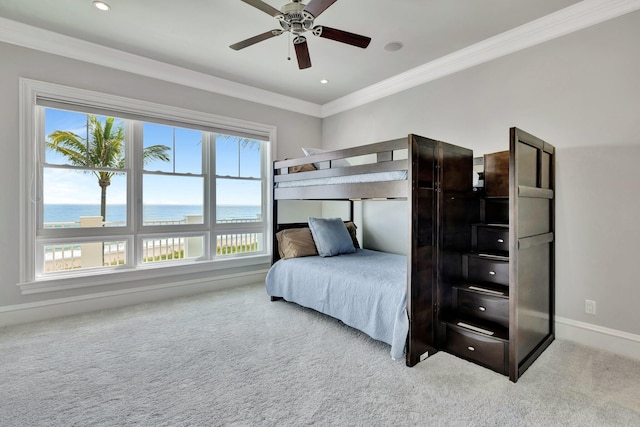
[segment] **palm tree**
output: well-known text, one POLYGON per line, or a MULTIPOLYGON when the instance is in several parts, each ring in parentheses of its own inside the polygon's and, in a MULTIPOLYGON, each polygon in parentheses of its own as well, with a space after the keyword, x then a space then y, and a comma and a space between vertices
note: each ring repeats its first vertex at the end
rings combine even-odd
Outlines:
MULTIPOLYGON (((124 140, 124 128, 121 123, 114 128, 114 117, 107 117, 104 124, 94 115, 88 115, 87 120, 89 129, 88 140, 72 132, 58 130, 51 133, 46 144, 47 149, 57 152, 68 159, 69 163, 74 166, 97 168, 107 168, 111 170, 95 170, 91 172, 98 178, 98 184, 101 189, 101 208, 100 213, 104 221, 106 217, 106 192, 111 182, 111 178, 119 172, 109 171, 115 169, 123 169, 125 165, 124 140)), ((143 157, 145 163, 153 160, 170 161, 167 151, 171 148, 165 145, 155 145, 144 148, 143 157)))

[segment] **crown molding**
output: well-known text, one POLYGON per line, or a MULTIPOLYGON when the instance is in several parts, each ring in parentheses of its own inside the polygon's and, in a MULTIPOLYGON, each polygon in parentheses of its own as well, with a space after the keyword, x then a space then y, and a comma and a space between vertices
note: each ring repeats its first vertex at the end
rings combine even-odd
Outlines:
POLYGON ((158 79, 206 91, 320 118, 325 118, 472 67, 640 9, 640 0, 584 0, 576 4, 485 40, 322 105, 317 104, 242 84, 136 55, 13 21, 0 17, 0 41, 158 79))
POLYGON ((321 114, 323 118, 354 108, 469 68, 585 28, 623 15, 640 9, 640 0, 584 0, 576 4, 480 42, 357 91, 323 105, 321 114))
POLYGON ((107 67, 211 92, 320 118, 321 110, 320 105, 209 75, 129 53, 17 22, 0 17, 0 41, 107 67))

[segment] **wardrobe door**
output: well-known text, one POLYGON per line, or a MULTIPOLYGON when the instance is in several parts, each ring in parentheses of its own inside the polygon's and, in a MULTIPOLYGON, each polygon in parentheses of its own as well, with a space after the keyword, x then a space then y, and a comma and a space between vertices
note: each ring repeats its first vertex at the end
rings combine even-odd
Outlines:
POLYGON ((423 355, 435 352, 435 339, 434 308, 436 300, 436 247, 437 243, 436 200, 438 141, 410 134, 409 158, 412 166, 409 172, 409 177, 412 187, 408 198, 409 208, 409 239, 408 276, 408 301, 407 305, 410 322, 406 356, 406 365, 412 366, 419 362, 423 355))
MULTIPOLYGON (((469 149, 442 142, 439 147, 438 166, 439 176, 437 188, 437 222, 438 238, 436 255, 437 259, 437 268, 436 272, 437 292, 436 319, 443 320, 446 316, 447 312, 451 312, 454 290, 454 286, 463 280, 462 263, 462 254, 468 253, 471 247, 471 225, 479 220, 478 199, 473 190, 473 152, 469 149)), ((438 337, 437 341, 442 343, 442 338, 438 337)))
POLYGON ((510 216, 509 221, 509 273, 510 313, 509 344, 509 375, 512 382, 516 380, 551 342, 554 337, 554 186, 554 146, 515 127, 510 131, 509 190, 510 216))

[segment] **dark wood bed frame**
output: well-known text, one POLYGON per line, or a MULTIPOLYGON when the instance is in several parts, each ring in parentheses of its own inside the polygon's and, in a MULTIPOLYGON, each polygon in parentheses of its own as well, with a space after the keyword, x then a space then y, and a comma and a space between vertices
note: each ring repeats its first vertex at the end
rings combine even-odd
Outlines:
MULTIPOLYGON (((345 149, 330 151, 306 157, 274 162, 273 223, 273 263, 279 259, 275 233, 282 229, 304 227, 306 223, 282 224, 278 222, 278 200, 351 200, 351 220, 353 220, 353 200, 380 199, 406 200, 409 204, 407 262, 407 311, 409 318, 409 329, 406 348, 406 366, 412 366, 440 350, 451 352, 443 335, 447 331, 443 326, 452 309, 453 285, 463 279, 462 256, 471 250, 472 225, 480 220, 480 199, 472 188, 473 152, 469 149, 411 134, 404 138, 345 149), (279 188, 278 183, 304 179, 333 177, 403 170, 408 171, 407 180, 365 183, 279 188), (335 166, 336 160, 365 156, 375 156, 375 162, 339 168, 335 166), (319 169, 306 172, 288 173, 292 168, 309 163, 319 163, 319 169), (398 150, 407 151, 407 158, 397 158, 398 150)), ((553 304, 543 309, 551 319, 549 329, 533 353, 524 358, 518 354, 518 303, 511 301, 511 311, 515 327, 512 331, 506 372, 514 382, 553 339, 553 304)), ((553 187, 553 162, 545 168, 552 177, 542 178, 543 184, 553 187)), ((519 259, 516 253, 511 271, 517 285, 519 259)), ((535 197, 548 197, 549 190, 528 190, 535 197)), ((552 266, 548 291, 553 294, 552 266)), ((519 161, 515 156, 517 151, 512 148, 513 163, 519 161)), ((511 136, 524 135, 513 128, 511 136)), ((511 167, 511 173, 519 168, 515 163, 511 167)), ((511 187, 518 185, 512 176, 511 187)), ((510 226, 515 226, 517 217, 510 226)), ((515 288, 511 294, 518 294, 515 288)), ((517 199, 513 203, 517 209, 517 199)))
MULTIPOLYGON (((437 279, 443 272, 437 267, 441 261, 437 247, 441 244, 438 230, 443 224, 445 215, 438 215, 443 192, 461 192, 468 198, 472 191, 472 151, 416 135, 410 135, 405 138, 323 153, 306 157, 274 162, 274 183, 302 179, 334 177, 369 173, 408 170, 407 180, 382 182, 287 188, 274 188, 274 222, 276 231, 286 226, 277 222, 277 200, 331 200, 392 199, 407 200, 411 207, 409 211, 410 236, 408 240, 407 261, 408 311, 410 328, 407 343, 406 364, 411 367, 424 358, 436 352, 436 318, 438 295, 437 279), (376 163, 337 168, 331 166, 336 160, 357 157, 364 155, 376 155, 376 163), (321 166, 318 170, 289 174, 289 168, 317 161, 321 166), (395 153, 399 150, 407 150, 407 159, 397 160, 395 153), (445 173, 448 177, 446 185, 442 178, 445 173)), ((460 239, 470 243, 469 232, 465 226, 460 239)), ((464 213, 452 213, 447 216, 455 221, 464 213)), ((446 228, 454 233, 455 224, 446 223, 446 228)), ((451 206, 452 210, 465 208, 465 206, 451 206)), ((278 253, 274 247, 274 257, 278 253)))

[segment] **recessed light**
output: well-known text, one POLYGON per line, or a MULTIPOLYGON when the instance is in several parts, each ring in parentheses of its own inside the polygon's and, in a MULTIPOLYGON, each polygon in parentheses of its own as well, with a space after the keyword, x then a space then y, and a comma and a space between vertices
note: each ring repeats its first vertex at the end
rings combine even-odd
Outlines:
POLYGON ((325 79, 323 79, 319 82, 322 84, 328 84, 329 82, 329 80, 325 79))
POLYGON ((110 5, 103 1, 101 1, 95 0, 97 1, 93 1, 93 5, 98 9, 101 11, 109 11, 111 7, 110 6, 110 5))
POLYGON ((404 46, 402 42, 397 41, 395 42, 391 42, 385 45, 384 48, 387 51, 394 52, 392 51, 397 51, 403 48, 403 46, 404 46))

